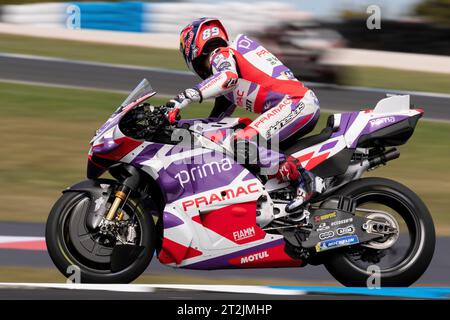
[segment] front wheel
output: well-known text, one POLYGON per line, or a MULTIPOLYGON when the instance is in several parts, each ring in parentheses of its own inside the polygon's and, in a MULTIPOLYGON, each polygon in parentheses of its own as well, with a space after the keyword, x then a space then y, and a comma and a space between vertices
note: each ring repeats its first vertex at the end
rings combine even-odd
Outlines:
POLYGON ((123 206, 124 225, 123 230, 118 230, 117 237, 106 237, 98 230, 92 230, 86 225, 91 200, 87 194, 82 192, 65 192, 52 208, 46 224, 46 242, 49 255, 56 266, 65 277, 70 276, 76 270, 80 271, 80 281, 84 283, 129 283, 138 277, 148 266, 154 254, 155 240, 155 227, 152 215, 147 212, 135 201, 129 199, 123 206), (119 270, 113 270, 111 258, 114 247, 120 243, 120 237, 128 240, 132 239, 132 246, 140 247, 140 252, 126 265, 119 270))
POLYGON ((356 214, 391 225, 400 231, 395 235, 365 244, 356 245, 331 252, 325 263, 327 269, 333 277, 345 286, 362 286, 379 285, 384 287, 401 286, 409 286, 419 279, 426 270, 430 263, 434 253, 435 243, 435 234, 434 225, 430 214, 425 204, 414 192, 397 182, 382 178, 365 178, 353 182, 341 189, 335 194, 353 198, 357 207, 356 214))

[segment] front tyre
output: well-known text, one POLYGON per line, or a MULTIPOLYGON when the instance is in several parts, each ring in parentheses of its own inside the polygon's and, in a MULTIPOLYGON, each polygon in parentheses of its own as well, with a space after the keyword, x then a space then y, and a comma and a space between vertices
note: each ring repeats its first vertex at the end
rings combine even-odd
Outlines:
POLYGON ((384 287, 398 287, 409 286, 419 279, 426 270, 430 263, 434 253, 435 243, 435 229, 430 213, 421 199, 411 190, 397 182, 382 178, 365 178, 352 182, 335 194, 353 198, 356 203, 358 213, 370 218, 383 220, 384 215, 384 222, 396 223, 400 230, 398 239, 387 239, 385 243, 381 242, 369 244, 352 246, 331 252, 324 265, 332 276, 345 286, 367 286, 373 284, 373 270, 379 272, 380 285, 384 287))
POLYGON ((127 201, 123 208, 124 213, 135 220, 136 245, 144 247, 141 253, 127 266, 119 271, 111 271, 111 256, 115 243, 109 239, 105 239, 86 227, 86 223, 89 206, 91 200, 85 192, 65 192, 53 207, 49 215, 46 226, 46 243, 49 254, 55 265, 64 276, 70 276, 76 268, 80 269, 81 283, 129 283, 141 275, 150 263, 155 251, 155 225, 151 214, 145 213, 142 207, 132 200, 127 201))

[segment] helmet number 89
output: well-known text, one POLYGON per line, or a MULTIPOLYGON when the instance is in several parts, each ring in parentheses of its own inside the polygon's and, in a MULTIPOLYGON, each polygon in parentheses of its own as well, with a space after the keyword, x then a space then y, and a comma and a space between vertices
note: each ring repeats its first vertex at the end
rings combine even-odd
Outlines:
POLYGON ((220 31, 218 27, 213 27, 211 28, 205 29, 202 34, 202 39, 205 40, 209 39, 210 37, 214 37, 219 35, 220 31))

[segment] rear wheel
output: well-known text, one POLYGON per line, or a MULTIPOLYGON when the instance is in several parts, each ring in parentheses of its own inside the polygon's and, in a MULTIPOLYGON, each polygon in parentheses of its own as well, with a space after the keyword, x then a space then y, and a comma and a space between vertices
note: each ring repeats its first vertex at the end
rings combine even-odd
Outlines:
POLYGON ((128 200, 123 207, 124 224, 122 230, 117 230, 117 237, 105 236, 98 228, 92 230, 86 225, 91 199, 84 192, 66 192, 54 205, 47 220, 46 231, 46 242, 49 254, 56 266, 63 275, 68 276, 74 271, 74 266, 80 270, 81 282, 86 283, 129 283, 138 277, 148 266, 154 254, 155 232, 154 222, 151 214, 145 213, 142 207, 133 200, 128 200), (119 237, 133 239, 132 247, 144 249, 126 265, 119 270, 113 270, 111 263, 111 255, 115 246, 121 243, 119 237))
POLYGON ((365 178, 353 182, 336 193, 339 195, 351 197, 356 201, 358 214, 382 223, 386 223, 399 230, 399 234, 387 236, 379 240, 368 243, 345 248, 331 252, 325 263, 327 269, 333 277, 346 286, 369 286, 374 278, 374 273, 379 274, 380 283, 376 283, 382 286, 409 286, 419 279, 426 270, 430 263, 433 256, 435 245, 435 231, 431 216, 427 208, 420 198, 412 191, 406 187, 392 180, 381 178, 365 178))

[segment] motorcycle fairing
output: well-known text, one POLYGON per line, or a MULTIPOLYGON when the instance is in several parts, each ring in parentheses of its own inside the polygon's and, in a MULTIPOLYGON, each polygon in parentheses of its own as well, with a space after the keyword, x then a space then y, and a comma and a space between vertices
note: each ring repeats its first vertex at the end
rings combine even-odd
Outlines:
MULTIPOLYGON (((282 235, 267 234, 260 228, 270 221, 270 217, 262 220, 263 224, 257 223, 256 210, 260 198, 264 196, 268 198, 267 209, 273 203, 267 191, 259 180, 243 166, 224 156, 223 150, 229 145, 229 135, 220 139, 211 139, 210 133, 234 127, 240 120, 229 118, 216 123, 203 123, 195 128, 189 128, 201 145, 196 149, 181 150, 179 145, 160 144, 152 142, 135 140, 125 136, 118 127, 118 122, 105 130, 95 138, 89 155, 126 163, 130 163, 148 173, 160 186, 166 199, 166 204, 163 215, 164 236, 159 258, 162 263, 172 266, 199 269, 232 268, 284 266, 288 267, 301 265, 302 261, 291 258, 284 252, 285 242, 282 235), (215 155, 221 155, 221 160, 216 160, 215 155)), ((293 153, 305 168, 310 170, 336 155, 343 150, 356 148, 359 138, 365 134, 369 134, 421 114, 419 110, 411 110, 403 105, 399 108, 392 108, 392 101, 384 102, 382 100, 375 110, 356 113, 344 113, 335 115, 336 123, 333 133, 329 139, 293 153)), ((269 180, 268 185, 272 191, 287 185, 269 180)), ((400 100, 395 101, 406 103, 406 99, 400 100)))
MULTIPOLYGON (((268 196, 259 179, 234 160, 225 156, 223 152, 205 148, 184 149, 179 145, 166 145, 139 140, 133 147, 126 150, 116 146, 109 152, 102 155, 124 163, 130 163, 148 173, 160 186, 166 199, 166 205, 163 216, 164 234, 163 244, 159 257, 162 263, 173 266, 180 266, 188 268, 192 265, 196 268, 209 264, 205 261, 214 260, 216 268, 230 268, 278 265, 292 266, 300 265, 301 261, 292 259, 284 251, 284 241, 281 235, 267 235, 256 222, 257 199, 263 195, 268 196), (219 257, 229 256, 233 261, 219 257)), ((124 137, 117 126, 111 129, 111 140, 118 141, 131 138, 124 137)), ((221 123, 225 128, 236 124, 236 119, 221 123)), ((93 154, 98 156, 98 148, 104 147, 101 145, 92 147, 93 154)), ((213 143, 208 139, 200 137, 201 142, 213 143)))
POLYGON ((334 115, 335 123, 339 124, 329 139, 318 144, 306 148, 292 154, 292 156, 300 160, 302 166, 308 170, 312 170, 316 167, 337 154, 346 148, 350 149, 354 149, 358 147, 358 142, 363 136, 371 134, 393 125, 406 121, 411 118, 421 116, 424 111, 417 109, 410 109, 409 104, 409 95, 405 96, 395 96, 382 99, 373 110, 369 109, 358 112, 347 112, 334 115))
POLYGON ((207 260, 217 259, 222 256, 232 254, 236 260, 230 261, 222 259, 219 265, 216 260, 216 268, 248 267, 265 264, 273 264, 290 266, 299 265, 300 261, 291 258, 279 247, 272 248, 274 240, 282 239, 282 235, 276 236, 266 234, 256 222, 257 199, 267 194, 259 180, 243 166, 215 151, 202 149, 192 152, 178 152, 174 146, 164 154, 160 153, 146 162, 141 162, 143 170, 150 171, 145 165, 157 162, 163 165, 158 172, 157 181, 166 192, 167 202, 163 215, 164 235, 162 249, 159 256, 162 263, 173 266, 190 268, 193 263, 196 269, 207 260), (237 254, 242 251, 242 263, 237 254))

